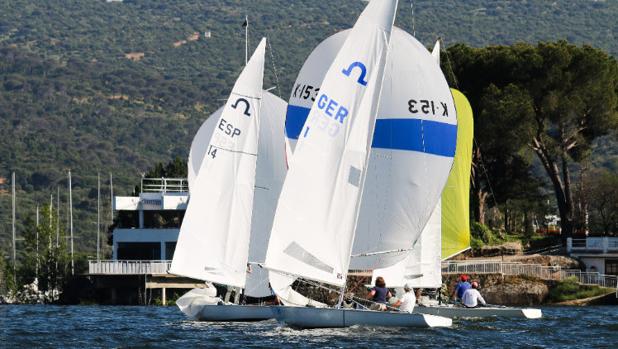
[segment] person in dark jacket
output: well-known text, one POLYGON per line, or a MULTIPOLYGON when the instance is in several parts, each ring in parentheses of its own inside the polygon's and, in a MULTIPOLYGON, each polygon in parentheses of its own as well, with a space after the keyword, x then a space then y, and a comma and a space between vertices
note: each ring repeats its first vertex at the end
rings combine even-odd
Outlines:
POLYGON ((388 299, 392 297, 392 295, 386 286, 385 282, 383 277, 377 277, 375 281, 375 286, 368 292, 367 298, 374 302, 369 309, 374 310, 387 310, 387 306, 386 306, 388 299))

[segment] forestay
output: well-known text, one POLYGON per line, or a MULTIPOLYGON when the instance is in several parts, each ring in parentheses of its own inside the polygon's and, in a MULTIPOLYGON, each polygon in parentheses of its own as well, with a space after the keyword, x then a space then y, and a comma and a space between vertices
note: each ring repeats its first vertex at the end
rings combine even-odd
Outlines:
MULTIPOLYGON (((391 266, 405 258, 427 222, 439 198, 452 165, 456 147, 457 117, 454 103, 445 78, 429 51, 413 37, 400 29, 393 28, 390 51, 386 67, 381 101, 373 139, 366 180, 350 268, 366 270, 391 266)), ((289 103, 286 121, 286 133, 292 147, 299 137, 313 101, 322 93, 320 87, 329 64, 338 53, 350 31, 344 31, 331 36, 316 47, 303 66, 295 83, 289 103)))
POLYGON ((391 29, 393 24, 397 1, 371 1, 363 12, 326 73, 322 87, 309 113, 307 122, 302 129, 300 140, 296 146, 278 204, 268 249, 265 266, 274 271, 280 271, 309 279, 340 286, 345 284, 361 197, 371 139, 374 127, 391 29))
POLYGON ((258 144, 260 100, 262 96, 262 88, 265 46, 265 39, 262 39, 255 52, 235 83, 233 90, 220 117, 193 185, 193 192, 182 224, 170 273, 232 286, 244 288, 246 276, 255 180, 256 160, 258 144))

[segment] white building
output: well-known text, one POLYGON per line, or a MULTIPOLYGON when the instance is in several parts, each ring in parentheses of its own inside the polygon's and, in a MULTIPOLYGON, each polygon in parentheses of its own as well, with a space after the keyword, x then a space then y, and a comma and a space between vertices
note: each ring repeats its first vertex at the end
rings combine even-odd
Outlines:
POLYGON ((618 275, 618 237, 588 237, 584 238, 567 238, 567 252, 573 257, 580 259, 586 266, 587 271, 597 272, 601 274, 612 275, 618 275))

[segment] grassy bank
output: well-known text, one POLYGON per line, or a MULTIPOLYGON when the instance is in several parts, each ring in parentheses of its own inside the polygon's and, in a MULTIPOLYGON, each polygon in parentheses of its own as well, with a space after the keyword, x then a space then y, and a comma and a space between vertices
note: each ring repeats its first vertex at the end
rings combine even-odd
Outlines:
POLYGON ((597 286, 587 285, 581 285, 577 283, 577 280, 574 276, 558 282, 555 287, 551 288, 549 294, 548 301, 555 303, 588 298, 607 294, 613 291, 612 289, 597 286))

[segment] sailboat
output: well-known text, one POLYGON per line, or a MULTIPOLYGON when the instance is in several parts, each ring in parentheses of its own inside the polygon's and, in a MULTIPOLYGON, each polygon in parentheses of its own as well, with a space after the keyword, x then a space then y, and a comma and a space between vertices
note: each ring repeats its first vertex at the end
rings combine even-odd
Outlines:
MULTIPOLYGON (((454 163, 440 200, 434 210, 431 217, 409 255, 406 259, 390 267, 374 270, 372 274, 372 283, 379 275, 389 282, 389 287, 401 288, 406 284, 419 288, 436 289, 442 287, 441 268, 441 261, 462 253, 470 248, 469 196, 473 134, 473 118, 472 109, 465 95, 456 89, 451 89, 457 111, 458 123, 457 144, 454 163)), ((517 317, 533 319, 542 317, 541 309, 491 306, 473 309, 445 304, 434 300, 426 303, 421 302, 421 306, 415 308, 415 312, 456 318, 465 317, 517 317)), ((437 41, 431 53, 439 66, 440 63, 440 41, 437 41)))
MULTIPOLYGON (((397 1, 375 0, 370 2, 346 37, 325 73, 315 94, 307 93, 307 86, 301 88, 311 108, 299 118, 291 118, 289 108, 286 123, 287 135, 298 138, 277 207, 264 267, 269 269, 271 284, 284 303, 294 303, 285 297, 290 294, 290 285, 296 277, 341 287, 340 306, 342 302, 345 284, 353 253, 356 235, 361 235, 363 243, 379 250, 357 255, 374 263, 378 260, 398 261, 407 255, 405 250, 395 254, 383 249, 392 245, 391 239, 369 234, 359 234, 361 225, 359 215, 364 191, 370 188, 370 154, 372 147, 385 149, 390 158, 401 156, 412 148, 429 149, 419 137, 411 141, 392 136, 398 131, 410 132, 412 138, 423 131, 423 127, 435 127, 432 114, 424 118, 394 117, 412 113, 406 100, 405 106, 380 103, 381 95, 386 93, 397 94, 385 77, 385 69, 400 69, 387 60, 397 1), (383 124, 376 125, 376 117, 385 110, 395 113, 383 124), (294 126, 300 125, 299 132, 293 134, 294 126), (385 256, 376 259, 373 255, 385 256)), ((277 319, 295 327, 345 327, 355 325, 424 327, 451 326, 451 319, 432 315, 322 307, 310 306, 282 306, 273 308, 277 319)), ((433 208, 446 179, 445 174, 443 181, 435 185, 435 193, 426 193, 433 208)), ((427 217, 414 217, 413 224, 424 226, 430 214, 419 208, 419 215, 427 217)), ((408 233, 391 225, 385 236, 392 237, 408 233)), ((453 115, 446 129, 456 128, 456 119, 453 115)), ((445 170, 449 169, 452 162, 446 155, 445 170)), ((435 151, 448 151, 447 147, 438 146, 435 151)), ((413 229, 410 234, 418 235, 421 231, 413 229)), ((422 155, 416 164, 424 164, 422 155)), ((299 92, 297 83, 293 96, 299 92)))
POLYGON ((213 283, 244 289, 244 295, 257 298, 271 296, 267 273, 259 268, 252 268, 251 262, 263 262, 277 198, 286 172, 283 126, 286 103, 272 94, 262 90, 265 43, 264 38, 240 75, 226 104, 214 113, 199 129, 192 144, 188 164, 188 173, 190 200, 181 229, 171 268, 170 273, 206 281, 204 288, 191 290, 177 301, 179 308, 191 318, 208 321, 246 321, 272 318, 272 310, 266 306, 229 304, 217 297, 213 283))

